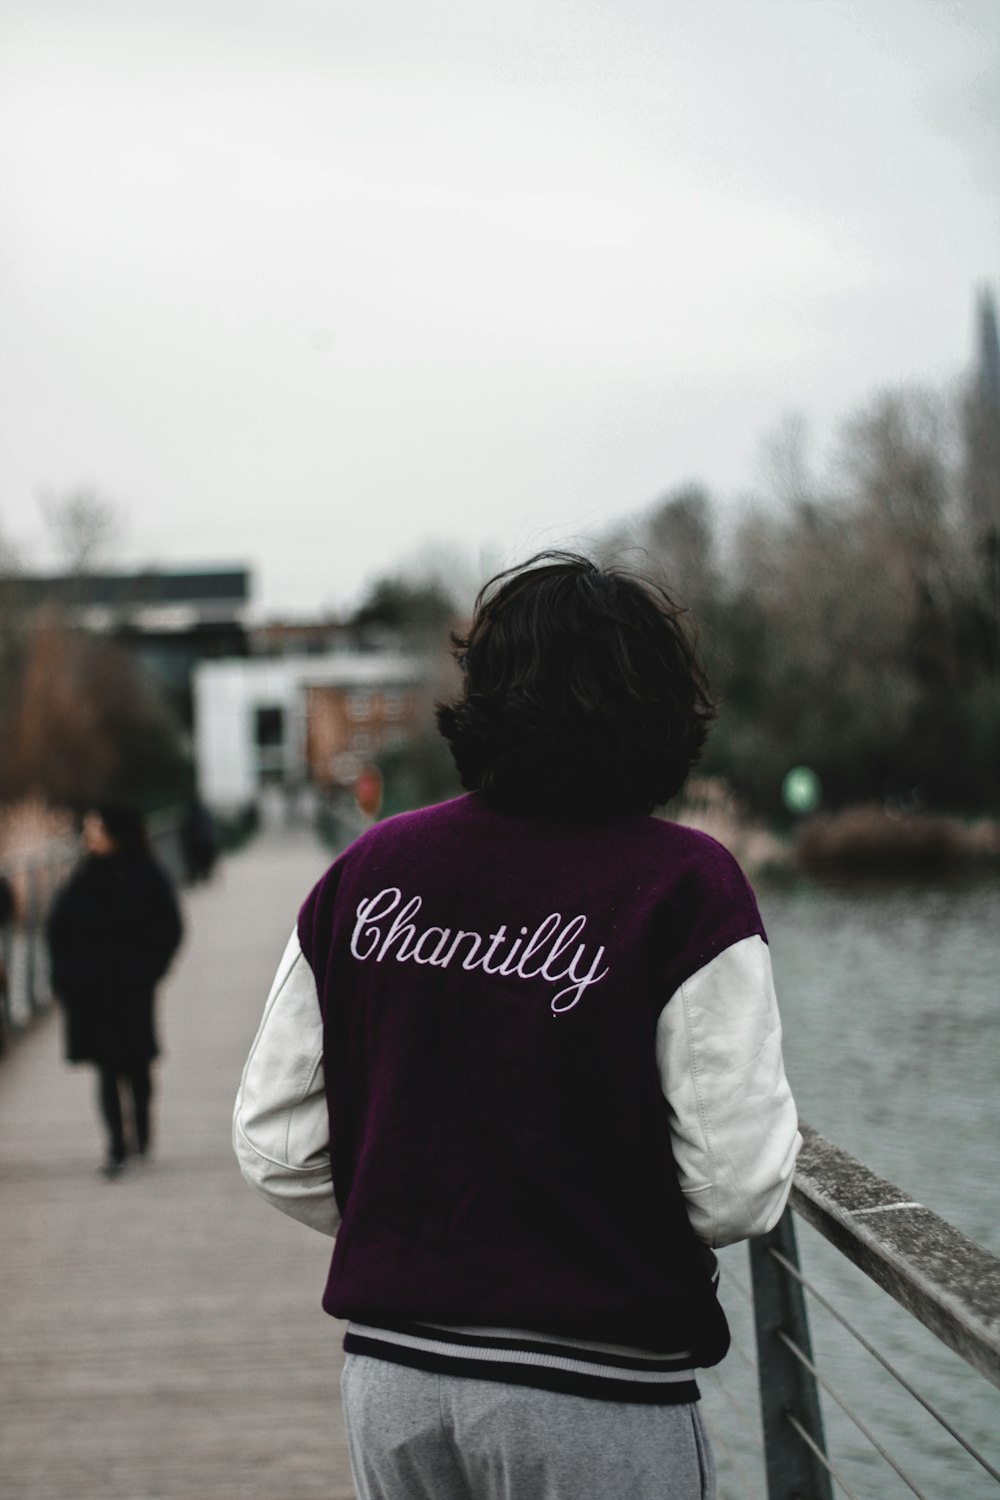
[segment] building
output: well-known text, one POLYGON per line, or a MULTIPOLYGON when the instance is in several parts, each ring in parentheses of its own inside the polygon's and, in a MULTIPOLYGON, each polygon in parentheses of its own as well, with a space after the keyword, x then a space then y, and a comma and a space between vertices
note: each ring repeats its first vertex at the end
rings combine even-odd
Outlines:
POLYGON ((132 651, 160 681, 183 723, 191 725, 191 681, 195 664, 204 659, 245 656, 248 651, 248 614, 250 603, 250 574, 248 568, 237 566, 199 570, 55 575, 18 575, 0 578, 0 602, 7 609, 29 616, 46 608, 57 610, 69 626, 112 638, 132 651))
POLYGON ((428 669, 424 659, 399 654, 342 652, 323 656, 280 656, 201 662, 194 671, 194 748, 200 794, 213 811, 229 816, 257 802, 268 787, 292 793, 309 786, 324 791, 353 787, 363 767, 384 751, 403 743, 418 724, 428 669))

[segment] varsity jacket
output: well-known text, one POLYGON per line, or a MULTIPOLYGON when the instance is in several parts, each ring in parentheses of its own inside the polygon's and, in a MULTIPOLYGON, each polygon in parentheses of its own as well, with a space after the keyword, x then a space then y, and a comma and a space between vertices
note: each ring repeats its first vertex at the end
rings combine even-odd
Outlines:
POLYGON ((694 1368, 717 1363, 729 1347, 710 1248, 771 1229, 784 1207, 801 1138, 781 1058, 780 1029, 764 931, 753 892, 723 846, 700 833, 651 817, 629 817, 572 825, 500 813, 475 794, 375 825, 337 860, 307 898, 272 987, 236 1102, 233 1142, 245 1177, 275 1206, 336 1238, 322 1305, 349 1323, 345 1348, 411 1365, 628 1401, 675 1402, 697 1397, 694 1368))

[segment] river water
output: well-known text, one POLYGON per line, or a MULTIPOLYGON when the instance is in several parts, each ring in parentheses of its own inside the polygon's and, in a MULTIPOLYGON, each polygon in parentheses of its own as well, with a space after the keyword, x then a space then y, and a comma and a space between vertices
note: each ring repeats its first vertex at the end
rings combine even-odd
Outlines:
MULTIPOLYGON (((802 1119, 968 1235, 1000 1255, 1000 879, 979 877, 946 883, 839 884, 805 880, 773 886, 758 882, 757 891, 769 936, 783 1022, 786 1066, 802 1119)), ((798 1219, 799 1254, 806 1274, 1000 1469, 1000 1393, 928 1334, 798 1219)), ((997 1500, 1000 1490, 826 1314, 812 1303, 810 1313, 817 1364, 927 1495, 997 1500)), ((702 1379, 706 1413, 719 1451, 722 1500, 765 1492, 750 1430, 757 1422, 753 1374, 737 1351, 716 1375, 702 1379)), ((874 1454, 829 1398, 822 1400, 830 1454, 859 1500, 913 1494, 874 1454)), ((741 1287, 747 1284, 746 1251, 737 1246, 723 1254, 723 1296, 737 1343, 753 1351, 752 1324, 741 1287)))

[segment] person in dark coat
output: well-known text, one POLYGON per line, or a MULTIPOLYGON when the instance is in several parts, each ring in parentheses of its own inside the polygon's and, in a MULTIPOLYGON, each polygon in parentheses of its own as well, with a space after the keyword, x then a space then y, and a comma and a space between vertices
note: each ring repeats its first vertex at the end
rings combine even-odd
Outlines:
POLYGON ((219 851, 218 833, 215 822, 209 809, 196 794, 190 801, 180 828, 181 846, 187 879, 193 883, 209 880, 217 862, 219 851))
POLYGON ((92 808, 82 820, 85 856, 54 903, 47 929, 54 991, 63 1008, 67 1060, 95 1064, 99 1075, 99 1104, 109 1143, 104 1173, 114 1177, 122 1171, 130 1145, 139 1157, 147 1155, 150 1139, 151 1064, 158 1054, 154 1009, 155 989, 169 967, 181 940, 182 925, 178 904, 169 879, 152 854, 142 817, 129 807, 107 804, 92 808), (127 1140, 123 1093, 130 1103, 131 1140, 127 1140))

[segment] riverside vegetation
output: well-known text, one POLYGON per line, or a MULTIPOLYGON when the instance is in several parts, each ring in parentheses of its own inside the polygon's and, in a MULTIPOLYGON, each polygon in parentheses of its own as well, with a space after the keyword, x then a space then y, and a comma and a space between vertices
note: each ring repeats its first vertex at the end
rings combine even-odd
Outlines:
MULTIPOLYGON (((719 710, 695 788, 678 815, 710 826, 752 868, 787 863, 795 849, 808 867, 930 864, 995 858, 1000 797, 1000 394, 980 380, 945 392, 911 389, 882 392, 846 421, 823 469, 811 465, 803 423, 789 418, 768 445, 768 479, 758 495, 722 512, 705 488, 689 484, 588 544, 604 560, 658 575, 692 610, 719 710), (819 817, 806 826, 784 806, 783 785, 792 767, 807 767, 821 790, 819 817)), ((0 617, 0 801, 15 802, 34 796, 53 805, 74 805, 82 795, 117 795, 151 808, 179 799, 192 777, 181 727, 160 689, 121 642, 91 638, 50 613, 28 618, 8 587, 0 617)), ((446 572, 386 577, 376 580, 351 623, 425 654, 461 614, 446 572)), ((385 754, 386 812, 439 799, 459 790, 446 748, 433 728, 431 699, 448 695, 444 662, 428 693, 424 726, 409 744, 385 754)), ((70 515, 86 540, 94 532, 94 505, 77 503, 70 515)))
MULTIPOLYGON (((822 472, 811 466, 803 423, 789 418, 769 444, 766 487, 723 524, 714 498, 700 485, 684 486, 591 545, 603 561, 651 572, 690 607, 720 710, 698 775, 681 806, 667 812, 719 836, 749 868, 931 869, 998 859, 1000 800, 1000 405, 977 384, 940 392, 908 388, 882 392, 845 422, 822 472), (782 791, 789 770, 803 766, 813 772, 822 794, 814 818, 805 821, 786 807, 782 791)), ((386 759, 387 811, 453 794, 458 789, 444 745, 438 741, 429 725, 414 747, 386 759)), ((392 602, 397 628, 422 598, 416 581, 383 579, 376 590, 380 608, 392 602)), ((413 622, 425 628, 430 604, 442 611, 446 582, 434 575, 413 622)))

